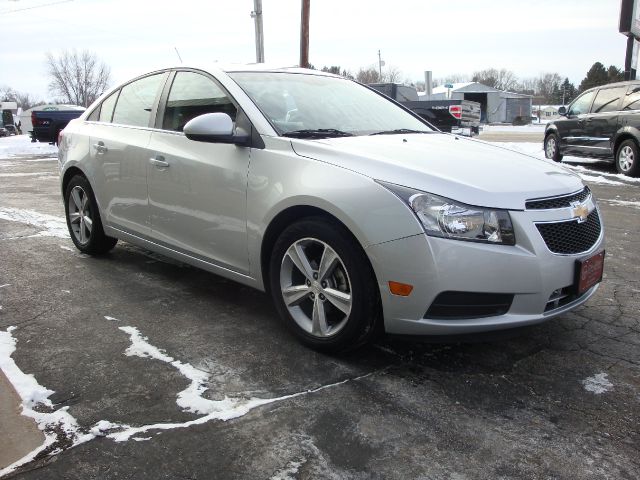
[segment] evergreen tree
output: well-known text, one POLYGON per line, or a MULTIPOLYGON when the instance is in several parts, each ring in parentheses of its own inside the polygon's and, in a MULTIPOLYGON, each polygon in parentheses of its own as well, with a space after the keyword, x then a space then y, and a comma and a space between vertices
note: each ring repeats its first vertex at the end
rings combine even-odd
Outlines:
POLYGON ((613 65, 611 65, 608 70, 607 72, 608 78, 609 83, 624 81, 624 73, 625 72, 613 65))
POLYGON ((607 71, 602 63, 597 62, 588 70, 586 77, 582 81, 580 85, 580 92, 587 90, 591 88, 609 83, 609 76, 607 71))

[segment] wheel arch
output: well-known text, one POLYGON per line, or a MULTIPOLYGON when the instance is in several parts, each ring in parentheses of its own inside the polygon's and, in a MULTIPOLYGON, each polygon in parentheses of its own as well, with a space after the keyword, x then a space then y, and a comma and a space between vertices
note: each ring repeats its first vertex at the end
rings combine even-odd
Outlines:
POLYGON ((88 180, 88 178, 84 171, 83 171, 78 167, 74 165, 66 169, 63 175, 61 185, 62 194, 64 198, 64 196, 67 186, 72 178, 77 175, 81 175, 88 180))
POLYGON ((615 162, 616 157, 618 149, 621 143, 627 140, 634 140, 639 149, 640 147, 640 130, 630 127, 626 127, 617 134, 613 142, 612 149, 612 156, 615 162))
POLYGON ((268 225, 262 238, 260 249, 260 271, 265 289, 269 291, 269 266, 271 253, 276 242, 281 233, 290 225, 305 218, 316 217, 324 218, 341 226, 350 236, 352 240, 361 250, 368 262, 375 279, 375 271, 371 262, 367 255, 365 247, 347 225, 334 215, 326 210, 316 206, 306 205, 295 205, 286 208, 275 215, 268 225))

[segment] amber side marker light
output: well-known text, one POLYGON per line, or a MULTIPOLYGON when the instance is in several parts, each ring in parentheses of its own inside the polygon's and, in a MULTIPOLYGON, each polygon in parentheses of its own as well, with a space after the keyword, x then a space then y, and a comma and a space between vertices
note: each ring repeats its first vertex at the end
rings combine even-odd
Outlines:
POLYGON ((410 295, 413 289, 412 285, 402 283, 393 281, 388 281, 389 289, 392 294, 400 296, 405 296, 405 297, 410 295))

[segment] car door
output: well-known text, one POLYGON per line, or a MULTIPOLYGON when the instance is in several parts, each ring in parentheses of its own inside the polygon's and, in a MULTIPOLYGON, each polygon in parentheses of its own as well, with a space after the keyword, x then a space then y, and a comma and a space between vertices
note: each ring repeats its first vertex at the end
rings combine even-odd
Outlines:
POLYGON ((584 121, 584 127, 585 139, 582 147, 585 151, 585 155, 596 157, 602 157, 607 158, 612 155, 612 140, 618 129, 619 115, 622 99, 625 95, 628 85, 605 88, 601 88, 597 93, 593 102, 590 113, 586 117, 584 121))
POLYGON ((150 232, 147 187, 147 169, 149 154, 147 150, 151 134, 150 126, 160 93, 167 74, 160 73, 143 77, 124 86, 102 102, 97 121, 92 125, 90 139, 94 187, 103 216, 103 220, 107 225, 135 235, 148 236, 150 232))
POLYGON ((567 111, 566 119, 557 122, 557 126, 560 139, 561 149, 563 154, 573 154, 582 156, 585 151, 584 147, 586 139, 584 130, 586 118, 590 110, 596 91, 592 90, 581 95, 572 102, 567 111))
POLYGON ((250 148, 229 144, 202 142, 188 139, 182 131, 188 121, 204 113, 221 112, 229 114, 234 121, 244 115, 220 84, 211 77, 197 71, 176 71, 165 91, 158 114, 157 128, 151 135, 149 166, 147 179, 152 237, 158 243, 240 273, 249 273, 246 222, 246 190, 250 148))

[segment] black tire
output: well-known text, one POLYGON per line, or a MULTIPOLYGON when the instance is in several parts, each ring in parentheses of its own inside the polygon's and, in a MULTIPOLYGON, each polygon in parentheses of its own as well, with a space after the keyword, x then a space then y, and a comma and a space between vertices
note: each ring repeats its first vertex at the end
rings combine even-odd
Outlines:
POLYGON ((290 331, 304 344, 314 349, 327 352, 338 352, 351 350, 373 339, 382 329, 380 298, 373 270, 362 248, 342 225, 322 217, 312 217, 296 222, 282 232, 275 244, 271 256, 269 273, 270 293, 280 316, 290 331), (306 284, 309 289, 308 295, 289 308, 285 303, 282 284, 304 289, 306 284), (301 248, 314 275, 305 275, 301 269, 296 267, 289 252, 297 245, 301 248), (317 276, 320 271, 319 259, 326 252, 337 254, 337 260, 331 264, 335 266, 326 270, 325 281, 317 276), (336 307, 335 291, 350 298, 350 310, 346 314, 336 307), (321 311, 327 332, 314 331, 316 311, 321 311))
POLYGON ((559 146, 560 142, 558 135, 554 133, 550 133, 545 137, 544 144, 545 157, 552 160, 556 162, 560 162, 564 156, 560 152, 559 146))
POLYGON ((633 140, 629 139, 622 142, 619 146, 616 152, 615 161, 616 170, 620 173, 628 176, 635 177, 640 176, 640 158, 638 144, 633 140))
POLYGON ((66 188, 64 197, 65 213, 67 224, 71 238, 78 250, 84 253, 94 255, 104 254, 114 248, 118 240, 105 235, 96 201, 91 187, 87 179, 81 175, 76 175, 71 179, 66 188))

